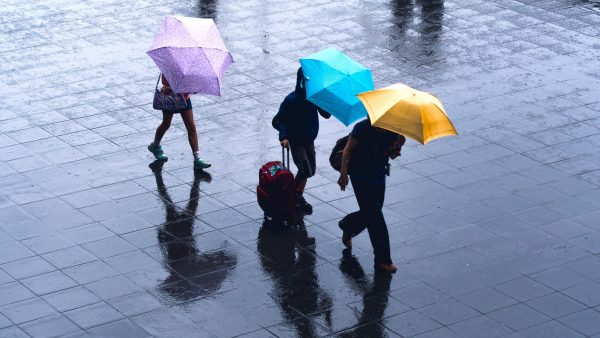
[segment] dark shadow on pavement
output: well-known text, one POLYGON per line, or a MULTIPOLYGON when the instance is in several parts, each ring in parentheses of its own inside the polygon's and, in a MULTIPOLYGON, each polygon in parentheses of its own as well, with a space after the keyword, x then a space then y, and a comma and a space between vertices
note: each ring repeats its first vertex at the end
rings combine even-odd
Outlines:
POLYGON ((158 241, 163 257, 163 264, 170 274, 159 286, 159 291, 168 299, 178 302, 182 302, 216 293, 224 281, 237 263, 237 257, 223 248, 218 250, 203 253, 198 249, 194 232, 195 215, 198 206, 200 190, 199 186, 201 181, 208 182, 212 180, 210 174, 202 171, 196 171, 194 177, 188 201, 184 209, 179 208, 174 204, 169 195, 162 177, 162 168, 163 162, 155 161, 150 165, 155 177, 159 195, 164 203, 166 214, 166 222, 158 227, 158 241), (193 278, 202 275, 204 278, 193 278))
POLYGON ((262 267, 272 278, 274 289, 271 294, 278 303, 283 316, 294 326, 298 337, 319 337, 315 322, 306 316, 317 313, 324 314, 326 323, 331 324, 331 316, 332 301, 331 296, 320 287, 318 276, 316 272, 315 238, 309 237, 303 221, 301 219, 296 226, 289 227, 271 226, 266 222, 260 230, 257 245, 262 267))

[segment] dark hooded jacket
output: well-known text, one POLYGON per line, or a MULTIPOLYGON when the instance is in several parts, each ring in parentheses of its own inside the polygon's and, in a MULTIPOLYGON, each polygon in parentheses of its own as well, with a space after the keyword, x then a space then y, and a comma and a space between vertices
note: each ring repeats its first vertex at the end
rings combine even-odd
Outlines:
POLYGON ((300 145, 307 144, 315 140, 318 134, 319 126, 318 114, 320 114, 325 118, 329 118, 331 115, 307 100, 303 71, 299 68, 297 74, 297 79, 295 91, 287 95, 281 104, 278 112, 272 121, 273 127, 279 131, 279 140, 288 139, 292 145, 300 145))

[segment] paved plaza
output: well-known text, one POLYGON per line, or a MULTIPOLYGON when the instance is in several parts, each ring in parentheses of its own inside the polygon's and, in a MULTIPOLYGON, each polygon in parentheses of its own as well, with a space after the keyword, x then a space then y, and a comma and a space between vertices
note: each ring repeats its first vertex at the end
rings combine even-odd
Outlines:
POLYGON ((600 337, 600 4, 582 0, 318 0, 314 1, 272 0, 43 0, 0 0, 0 337, 326 337, 600 337), (384 210, 390 233, 393 259, 400 270, 393 276, 374 272, 371 245, 366 232, 355 238, 353 252, 343 251, 337 221, 357 207, 352 191, 341 192, 327 158, 336 140, 351 130, 334 119, 322 120, 317 146, 317 175, 309 181, 305 196, 315 209, 290 229, 264 228, 255 193, 260 165, 280 157, 279 142, 270 122, 285 95, 294 89, 298 58, 334 46, 373 70, 376 88, 400 82, 438 95, 460 134, 422 146, 409 140, 392 166, 384 210), (170 159, 161 167, 146 149, 161 118, 151 105, 158 69, 145 53, 166 14, 214 18, 236 63, 226 72, 222 97, 192 95, 202 156, 214 164, 206 173, 194 173, 185 128, 178 116, 162 143, 170 159))

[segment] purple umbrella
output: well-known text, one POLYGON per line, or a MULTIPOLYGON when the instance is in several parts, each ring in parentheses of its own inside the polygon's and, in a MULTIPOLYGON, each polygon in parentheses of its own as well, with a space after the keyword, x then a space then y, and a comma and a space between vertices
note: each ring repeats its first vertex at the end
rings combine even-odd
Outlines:
POLYGON ((164 75, 175 93, 202 93, 220 96, 220 85, 225 69, 233 63, 233 58, 226 48, 213 19, 182 17, 184 16, 166 16, 160 29, 147 53, 153 60, 164 75))

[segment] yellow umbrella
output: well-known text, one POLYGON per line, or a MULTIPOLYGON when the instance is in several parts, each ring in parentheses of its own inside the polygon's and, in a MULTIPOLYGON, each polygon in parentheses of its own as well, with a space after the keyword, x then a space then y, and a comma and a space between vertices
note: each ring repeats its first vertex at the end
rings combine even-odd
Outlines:
POLYGON ((440 101, 431 94, 416 90, 404 84, 395 84, 384 88, 365 92, 357 95, 367 110, 372 125, 378 127, 407 136, 422 144, 426 144, 432 140, 446 136, 459 135, 449 119, 440 101))

